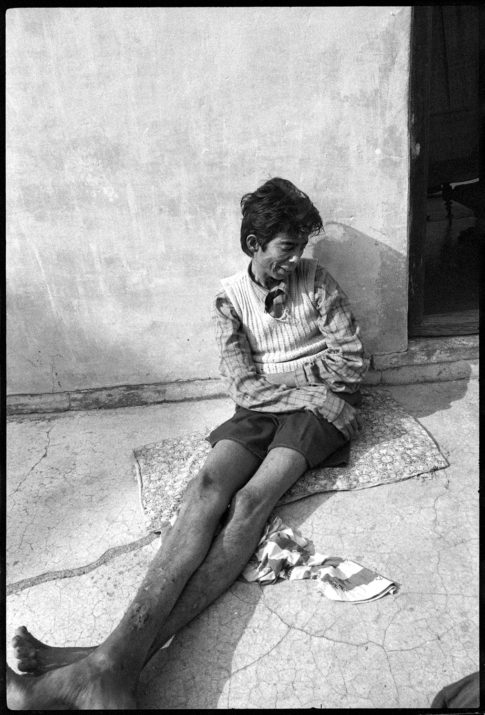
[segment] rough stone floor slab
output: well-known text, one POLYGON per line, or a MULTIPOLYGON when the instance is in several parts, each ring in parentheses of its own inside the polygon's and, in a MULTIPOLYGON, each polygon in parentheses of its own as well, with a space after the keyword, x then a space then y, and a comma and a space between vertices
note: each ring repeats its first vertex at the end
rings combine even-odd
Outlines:
MULTIPOLYGON (((170 647, 158 653, 144 671, 139 689, 139 706, 146 709, 197 708, 427 708, 439 688, 478 669, 478 382, 461 381, 393 387, 390 391, 434 436, 451 465, 432 476, 366 490, 314 496, 277 510, 282 519, 313 539, 317 551, 351 558, 402 584, 399 594, 359 606, 326 600, 312 582, 284 582, 264 587, 240 581, 174 639, 170 647)), ((132 468, 131 451, 135 446, 215 425, 233 412, 229 399, 197 402, 11 419, 8 426, 8 568, 7 635, 10 640, 16 626, 24 624, 39 638, 55 645, 91 645, 106 637, 118 621, 134 593, 159 542, 147 540, 132 468)))
POLYGON ((175 437, 194 430, 212 427, 231 416, 231 404, 229 400, 208 401, 108 410, 76 411, 55 415, 22 416, 9 420, 7 430, 7 453, 9 522, 7 533, 7 569, 9 582, 25 579, 40 573, 76 567, 95 561, 108 549, 142 538, 146 533, 133 468, 132 448, 168 437, 175 437))

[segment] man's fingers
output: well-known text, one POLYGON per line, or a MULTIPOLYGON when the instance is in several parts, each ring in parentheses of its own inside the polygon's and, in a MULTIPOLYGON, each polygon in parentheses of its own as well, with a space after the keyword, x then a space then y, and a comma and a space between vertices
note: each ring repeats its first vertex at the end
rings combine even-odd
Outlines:
POLYGON ((361 418, 359 413, 349 406, 348 410, 342 414, 342 425, 340 428, 340 430, 348 440, 357 437, 363 425, 363 422, 361 418), (351 414, 350 416, 349 411, 351 414))
POLYGON ((353 428, 351 424, 346 425, 346 426, 344 434, 349 441, 351 439, 355 436, 356 432, 354 428, 353 428))
POLYGON ((361 426, 361 424, 359 420, 354 417, 348 425, 348 430, 349 434, 348 438, 350 439, 358 436, 361 426))

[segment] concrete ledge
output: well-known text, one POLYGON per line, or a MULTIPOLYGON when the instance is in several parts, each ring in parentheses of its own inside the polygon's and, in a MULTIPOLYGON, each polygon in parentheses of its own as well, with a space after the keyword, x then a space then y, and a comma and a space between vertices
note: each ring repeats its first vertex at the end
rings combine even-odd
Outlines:
POLYGON ((407 350, 403 352, 387 354, 375 354, 372 359, 372 367, 377 370, 384 370, 402 366, 425 365, 432 363, 445 363, 466 360, 479 359, 479 335, 473 335, 463 336, 432 338, 424 338, 410 339, 407 350))
POLYGON ((226 396, 222 380, 216 379, 181 381, 170 383, 159 383, 147 385, 140 385, 118 386, 58 393, 15 395, 7 396, 7 415, 35 413, 58 412, 73 410, 106 409, 171 402, 209 399, 226 396))
POLYGON ((460 361, 423 365, 410 365, 387 369, 382 371, 380 384, 387 385, 393 385, 414 384, 428 382, 435 382, 478 378, 479 368, 479 360, 460 361))
POLYGON ((13 395, 7 396, 7 414, 21 414, 49 412, 62 412, 70 409, 70 396, 66 391, 61 393, 28 394, 24 395, 13 395))
MULTIPOLYGON (((161 403, 220 398, 226 396, 223 380, 209 378, 205 379, 143 385, 125 385, 57 393, 15 395, 7 396, 7 415, 59 412, 74 410, 106 409, 161 403)), ((451 338, 426 338, 409 340, 409 350, 399 353, 372 356, 372 368, 364 380, 364 385, 394 385, 478 378, 479 336, 460 336, 451 338)))
POLYGON ((145 385, 118 386, 87 390, 77 391, 70 393, 70 410, 85 410, 89 409, 123 407, 145 404, 155 404, 165 402, 172 402, 215 398, 225 396, 223 380, 215 379, 180 381, 169 383, 161 383, 145 385))

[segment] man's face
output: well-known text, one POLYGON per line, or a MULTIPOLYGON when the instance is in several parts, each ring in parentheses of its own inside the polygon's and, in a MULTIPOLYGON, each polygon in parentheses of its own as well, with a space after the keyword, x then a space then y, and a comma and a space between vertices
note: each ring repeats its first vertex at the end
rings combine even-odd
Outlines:
POLYGON ((253 255, 251 267, 255 278, 261 283, 267 285, 283 280, 294 271, 308 242, 308 237, 291 235, 286 232, 280 232, 268 243, 264 249, 258 245, 253 255))

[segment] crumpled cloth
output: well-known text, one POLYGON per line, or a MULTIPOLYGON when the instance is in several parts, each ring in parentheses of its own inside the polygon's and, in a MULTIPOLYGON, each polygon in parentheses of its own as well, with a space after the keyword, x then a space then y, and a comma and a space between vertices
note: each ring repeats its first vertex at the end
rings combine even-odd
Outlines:
POLYGON ((284 524, 281 518, 275 516, 269 521, 253 556, 242 573, 242 577, 249 582, 257 582, 267 585, 282 579, 292 580, 303 579, 317 580, 319 590, 329 599, 347 602, 360 603, 376 600, 386 595, 397 592, 399 585, 367 568, 347 559, 314 553, 312 542, 301 535, 299 531, 284 524))

